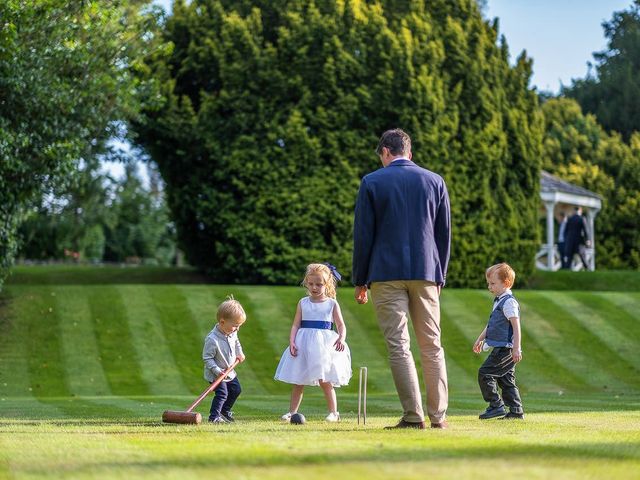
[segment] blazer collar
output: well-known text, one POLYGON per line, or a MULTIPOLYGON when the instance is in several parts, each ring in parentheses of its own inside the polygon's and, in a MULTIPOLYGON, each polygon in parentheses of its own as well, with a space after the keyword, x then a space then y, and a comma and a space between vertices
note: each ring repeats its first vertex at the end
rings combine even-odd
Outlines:
POLYGON ((388 167, 397 166, 411 166, 415 165, 415 163, 408 159, 404 158, 398 158, 389 164, 388 167))

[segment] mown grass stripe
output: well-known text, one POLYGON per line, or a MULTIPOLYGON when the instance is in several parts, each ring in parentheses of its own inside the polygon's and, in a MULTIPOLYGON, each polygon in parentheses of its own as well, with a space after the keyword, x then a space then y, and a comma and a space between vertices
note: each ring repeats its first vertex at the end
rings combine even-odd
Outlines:
POLYGON ((348 311, 367 338, 370 345, 375 348, 378 355, 386 359, 388 355, 387 347, 375 313, 375 309, 371 300, 366 305, 360 305, 356 303, 353 296, 354 290, 351 288, 341 288, 339 291, 340 304, 343 311, 348 311))
POLYGON ((261 305, 258 318, 265 334, 265 338, 277 353, 279 352, 273 360, 274 364, 273 367, 274 373, 281 355, 281 352, 288 347, 291 327, 295 313, 297 303, 301 297, 302 289, 291 287, 266 287, 259 289, 250 289, 246 291, 247 297, 251 300, 254 305, 261 305))
POLYGON ((143 379, 148 386, 151 394, 183 394, 189 392, 183 381, 167 343, 162 325, 146 285, 121 285, 117 287, 120 294, 126 301, 126 307, 125 314, 131 334, 132 342, 135 348, 143 379))
POLYGON ((39 398, 51 396, 71 396, 68 388, 67 375, 64 365, 60 335, 60 323, 54 294, 49 287, 38 287, 31 290, 27 301, 21 304, 21 314, 26 324, 26 331, 27 361, 30 380, 34 395, 39 398))
POLYGON ((602 355, 594 352, 594 345, 590 343, 590 335, 585 335, 583 329, 576 328, 575 321, 570 315, 558 308, 556 304, 537 292, 524 291, 519 293, 519 301, 523 309, 522 316, 526 315, 530 322, 538 327, 529 330, 546 352, 566 368, 595 388, 601 391, 614 389, 620 391, 628 390, 629 385, 608 373, 606 366, 602 364, 602 355))
POLYGON ((0 311, 0 393, 1 397, 10 396, 32 396, 32 390, 29 379, 26 347, 27 343, 26 327, 22 313, 22 304, 25 300, 29 302, 33 297, 32 292, 25 292, 19 288, 14 287, 5 289, 1 298, 0 311))
POLYGON ((250 325, 241 329, 240 337, 247 359, 245 367, 249 367, 253 370, 255 377, 266 392, 280 394, 290 391, 290 385, 273 380, 280 353, 267 340, 268 322, 263 323, 261 313, 263 305, 254 303, 248 294, 255 287, 237 286, 231 289, 234 296, 243 306, 248 318, 254 319, 250 325))
POLYGON ((126 318, 125 302, 116 286, 94 286, 86 288, 95 333, 100 357, 107 380, 113 393, 118 395, 141 394, 148 394, 149 390, 141 374, 140 367, 131 338, 131 333, 126 318))
POLYGON ((604 292, 589 294, 583 294, 585 304, 597 311, 610 324, 616 328, 631 340, 640 346, 640 294, 604 292))
MULTIPOLYGON (((530 333, 531 328, 536 328, 529 320, 523 307, 521 323, 522 335, 522 346, 525 353, 523 362, 516 367, 518 383, 524 393, 532 389, 555 392, 569 388, 583 389, 588 388, 588 384, 569 369, 564 367, 551 356, 547 354, 537 340, 530 333)), ((467 346, 470 350, 473 344, 486 325, 492 304, 491 297, 485 292, 477 290, 454 290, 443 295, 444 301, 444 309, 458 326, 467 339, 467 346)), ((484 361, 487 354, 480 354, 480 362, 484 361)))
POLYGON ((457 324, 452 320, 451 316, 447 310, 443 309, 441 315, 442 343, 447 357, 460 369, 462 377, 457 376, 452 378, 449 382, 451 388, 458 388, 468 391, 472 389, 478 389, 477 378, 478 367, 482 364, 483 359, 473 353, 469 346, 469 342, 457 324), (460 381, 460 385, 455 385, 460 381))
POLYGON ((164 335, 173 357, 173 362, 179 370, 183 383, 191 394, 198 394, 203 390, 202 361, 202 350, 203 340, 199 333, 199 326, 188 307, 186 299, 181 290, 173 286, 161 286, 151 285, 147 288, 156 312, 156 317, 160 319, 164 335))
POLYGON ((52 287, 52 292, 55 296, 55 310, 59 312, 61 341, 65 369, 68 375, 69 389, 75 395, 110 395, 111 393, 99 356, 89 305, 87 300, 85 288, 78 286, 67 286, 63 287, 52 287))
POLYGON ((573 303, 568 293, 557 293, 545 292, 540 294, 556 305, 557 309, 565 313, 568 322, 565 326, 567 333, 579 331, 578 340, 584 347, 589 349, 590 354, 610 376, 618 379, 636 388, 640 387, 640 371, 631 363, 621 356, 604 341, 601 336, 611 332, 599 331, 598 335, 588 329, 588 321, 586 317, 586 309, 578 304, 573 303), (581 311, 577 312, 568 306, 572 305, 581 311))
POLYGON ((26 415, 33 416, 40 415, 44 417, 58 416, 62 413, 55 408, 40 402, 35 398, 29 372, 28 356, 29 352, 27 345, 33 340, 29 335, 28 326, 24 319, 23 312, 26 307, 31 306, 35 296, 30 288, 7 287, 2 294, 3 303, 0 307, 0 417, 9 418, 19 418, 26 415), (19 401, 13 401, 14 397, 20 397, 19 401))
POLYGON ((573 313, 574 317, 587 329, 596 336, 621 358, 633 365, 636 370, 636 374, 640 375, 640 357, 637 353, 640 349, 640 322, 634 322, 632 318, 623 311, 619 311, 617 307, 605 298, 594 295, 590 293, 578 292, 566 293, 559 293, 558 301, 562 302, 562 308, 573 313), (610 318, 615 314, 616 322, 611 322, 610 318))
POLYGON ((188 308, 192 317, 198 325, 198 333, 201 338, 203 343, 206 336, 217 322, 216 316, 218 305, 223 301, 225 297, 218 297, 217 292, 214 291, 215 287, 207 285, 194 285, 192 286, 178 285, 176 287, 186 300, 188 308))
MULTIPOLYGON (((74 397, 69 388, 69 383, 64 356, 62 341, 62 325, 61 316, 65 311, 58 309, 57 295, 53 288, 45 287, 38 287, 27 305, 23 305, 22 314, 26 314, 28 335, 27 346, 29 374, 33 391, 39 402, 53 407, 63 415, 72 416, 80 414, 84 416, 94 416, 102 414, 102 410, 91 403, 74 397), (51 397, 67 397, 65 401, 55 400, 51 397), (47 346, 46 350, 42 349, 43 344, 47 346)), ((123 410, 118 408, 119 414, 127 413, 123 410)))

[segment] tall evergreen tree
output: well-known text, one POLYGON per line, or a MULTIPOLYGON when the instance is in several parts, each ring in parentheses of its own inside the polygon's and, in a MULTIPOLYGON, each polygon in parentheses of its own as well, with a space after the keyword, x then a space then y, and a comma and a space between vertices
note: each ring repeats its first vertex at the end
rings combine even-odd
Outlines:
POLYGON ((381 166, 373 151, 380 133, 391 127, 402 127, 414 138, 414 161, 443 175, 449 186, 453 213, 453 257, 448 281, 454 285, 482 285, 484 268, 496 260, 509 260, 525 277, 531 271, 539 236, 537 218, 542 125, 534 92, 527 88, 532 66, 524 53, 511 68, 504 39, 497 45, 497 26, 483 20, 476 0, 384 1, 193 0, 176 2, 163 34, 174 47, 170 55, 149 58, 149 72, 158 82, 158 90, 145 99, 147 116, 135 126, 139 140, 160 166, 181 243, 191 262, 210 272, 219 281, 271 283, 296 282, 305 263, 326 259, 349 271, 353 207, 361 175, 381 166))

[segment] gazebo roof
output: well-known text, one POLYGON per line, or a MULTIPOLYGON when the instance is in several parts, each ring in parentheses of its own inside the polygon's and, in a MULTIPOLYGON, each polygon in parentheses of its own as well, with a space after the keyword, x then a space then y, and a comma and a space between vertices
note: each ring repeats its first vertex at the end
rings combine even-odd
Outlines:
POLYGON ((600 210, 602 202, 602 197, 594 192, 588 190, 565 181, 545 171, 541 171, 540 183, 541 187, 540 196, 545 201, 559 202, 566 203, 573 205, 586 207, 597 210, 600 210))
POLYGON ((594 198, 601 199, 601 196, 584 188, 574 185, 559 178, 543 170, 541 173, 541 191, 559 192, 590 197, 594 198))

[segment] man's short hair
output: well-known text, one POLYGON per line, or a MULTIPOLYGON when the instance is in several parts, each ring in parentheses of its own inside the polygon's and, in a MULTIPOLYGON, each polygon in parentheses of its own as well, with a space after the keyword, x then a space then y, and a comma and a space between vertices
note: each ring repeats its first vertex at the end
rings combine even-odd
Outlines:
POLYGON ((515 272, 511 266, 506 263, 500 263, 489 267, 486 271, 486 278, 495 273, 497 277, 507 288, 511 288, 515 281, 515 272))
POLYGON ((407 154, 411 152, 411 140, 409 135, 401 129, 392 129, 384 132, 379 141, 376 151, 376 155, 381 155, 383 147, 389 148, 390 153, 394 155, 407 154))

